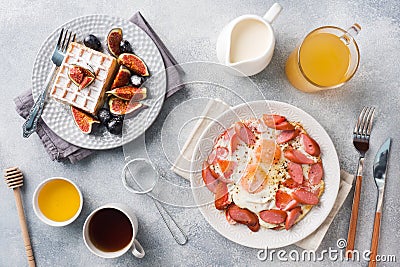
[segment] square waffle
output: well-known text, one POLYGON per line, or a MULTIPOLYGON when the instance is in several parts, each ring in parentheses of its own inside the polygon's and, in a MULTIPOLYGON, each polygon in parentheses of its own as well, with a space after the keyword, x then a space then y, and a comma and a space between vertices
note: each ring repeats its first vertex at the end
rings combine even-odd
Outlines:
POLYGON ((102 107, 104 100, 105 91, 109 88, 111 84, 118 65, 115 58, 100 52, 96 51, 73 41, 68 48, 64 59, 57 75, 50 93, 52 97, 62 102, 73 106, 94 115, 97 113, 98 109, 102 107), (85 65, 88 64, 93 68, 95 75, 95 81, 87 87, 79 91, 77 86, 68 78, 68 72, 71 64, 85 65))

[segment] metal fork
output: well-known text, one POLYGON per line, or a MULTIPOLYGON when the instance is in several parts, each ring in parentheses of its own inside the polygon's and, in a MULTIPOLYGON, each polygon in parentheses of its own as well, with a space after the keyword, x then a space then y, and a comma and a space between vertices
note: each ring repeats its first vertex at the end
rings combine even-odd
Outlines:
POLYGON ((358 211, 360 198, 362 179, 363 170, 365 155, 369 148, 369 143, 375 111, 375 107, 364 107, 359 115, 358 120, 354 128, 353 135, 353 144, 359 153, 360 154, 356 178, 356 183, 353 198, 352 210, 348 234, 346 251, 346 255, 348 258, 352 258, 352 254, 354 247, 356 232, 358 215, 358 211))
POLYGON ((36 131, 38 121, 42 114, 50 82, 52 81, 56 70, 62 63, 65 56, 65 53, 71 41, 75 41, 76 34, 72 34, 72 32, 66 29, 62 28, 61 32, 59 36, 57 44, 54 50, 51 58, 53 65, 51 70, 43 86, 44 89, 42 91, 32 107, 26 120, 23 126, 23 137, 27 138, 34 132, 36 131))

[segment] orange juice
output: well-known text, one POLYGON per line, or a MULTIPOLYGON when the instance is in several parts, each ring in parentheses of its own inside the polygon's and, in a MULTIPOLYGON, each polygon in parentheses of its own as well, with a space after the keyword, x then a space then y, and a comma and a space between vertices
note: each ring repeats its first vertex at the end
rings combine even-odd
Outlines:
POLYGON ((81 200, 78 190, 76 189, 74 185, 67 181, 62 179, 57 179, 48 181, 40 190, 38 196, 38 205, 40 210, 44 216, 53 221, 59 222, 63 222, 68 220, 75 216, 79 209, 81 200))
POLYGON ((300 65, 306 77, 317 85, 328 87, 337 85, 345 81, 346 77, 346 73, 348 69, 350 60, 350 51, 346 44, 336 35, 329 33, 321 33, 310 36, 304 40, 300 50, 300 65))
POLYGON ((301 44, 294 49, 287 60, 285 69, 286 75, 290 83, 298 89, 307 92, 312 92, 339 87, 352 78, 358 67, 359 61, 359 52, 358 47, 353 37, 361 30, 360 24, 355 24, 346 31, 340 28, 333 26, 324 26, 316 29, 309 33, 304 39, 301 44))

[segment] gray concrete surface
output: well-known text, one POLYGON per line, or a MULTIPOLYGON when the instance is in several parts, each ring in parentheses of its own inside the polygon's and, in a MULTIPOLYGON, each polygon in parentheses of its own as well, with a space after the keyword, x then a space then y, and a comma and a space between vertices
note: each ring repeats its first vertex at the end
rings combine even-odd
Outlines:
MULTIPOLYGON (((256 258, 258 250, 240 246, 224 238, 211 228, 197 209, 167 207, 189 236, 189 243, 182 247, 178 246, 171 237, 149 198, 128 194, 122 186, 119 176, 124 157, 121 149, 99 152, 75 165, 50 161, 37 136, 24 140, 21 135, 22 119, 15 113, 12 99, 30 86, 32 67, 37 52, 42 42, 55 27, 75 17, 94 13, 118 16, 127 18, 136 11, 140 10, 180 62, 200 60, 205 61, 216 61, 215 44, 219 32, 223 26, 233 18, 246 13, 262 15, 274 1, 241 0, 223 1, 93 1, 1 0, 0 5, 0 56, 1 60, 0 73, 2 97, 0 108, 0 168, 18 165, 25 173, 26 183, 23 189, 24 204, 34 251, 38 266, 164 266, 179 265, 202 266, 268 266, 292 266, 293 262, 282 262, 276 259, 263 262, 256 258), (83 243, 81 231, 86 216, 95 208, 108 202, 124 202, 132 206, 139 217, 139 239, 148 254, 144 259, 136 259, 128 254, 116 259, 101 259, 90 253, 83 243), (55 228, 45 225, 35 217, 31 204, 32 193, 37 184, 44 179, 53 176, 66 176, 80 185, 85 200, 83 210, 77 221, 67 227, 55 228)), ((267 98, 287 102, 297 106, 313 115, 325 128, 335 144, 342 168, 351 172, 356 170, 357 155, 351 142, 351 131, 357 115, 364 105, 373 105, 377 107, 377 115, 365 168, 356 248, 362 251, 370 248, 374 212, 377 194, 371 173, 373 156, 382 142, 389 136, 394 138, 388 176, 386 196, 382 219, 379 253, 383 255, 397 255, 397 263, 383 263, 379 266, 398 266, 400 261, 400 227, 399 212, 400 200, 399 157, 400 87, 399 81, 400 49, 400 6, 397 0, 377 1, 345 1, 288 1, 282 0, 283 11, 274 24, 277 36, 276 50, 271 63, 264 71, 252 78, 267 98), (310 30, 318 26, 332 24, 346 28, 355 22, 360 23, 363 28, 357 39, 361 52, 361 65, 355 77, 340 90, 311 94, 306 94, 293 89, 285 78, 284 69, 285 60, 298 41, 310 30)), ((0 266, 27 266, 13 195, 3 183, 0 187, 0 266)), ((352 198, 348 197, 317 252, 330 248, 335 249, 337 238, 346 238, 352 198)), ((343 262, 326 260, 322 262, 297 262, 297 266, 366 266, 366 262, 343 262)), ((166 110, 180 102, 176 99, 166 103, 166 110)), ((288 252, 293 249, 301 250, 292 245, 284 248, 288 252)), ((150 143, 157 146, 157 138, 153 138, 150 143)), ((153 160, 161 161, 161 157, 153 160)))

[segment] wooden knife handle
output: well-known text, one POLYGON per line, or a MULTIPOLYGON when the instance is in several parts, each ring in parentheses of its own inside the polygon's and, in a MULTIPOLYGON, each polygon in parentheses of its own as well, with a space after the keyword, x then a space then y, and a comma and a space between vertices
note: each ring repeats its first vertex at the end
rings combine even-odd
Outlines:
POLYGON ((30 239, 25 216, 21 197, 20 190, 21 189, 17 188, 13 190, 17 208, 19 219, 21 229, 27 257, 28 263, 30 267, 34 267, 36 266, 32 248, 31 245, 30 239))
POLYGON ((358 213, 360 198, 361 193, 362 177, 361 175, 357 175, 356 178, 355 192, 354 192, 352 208, 350 223, 348 233, 347 241, 346 254, 345 254, 347 258, 352 258, 352 252, 354 249, 355 240, 356 232, 358 217, 358 213))
POLYGON ((376 260, 376 255, 377 257, 379 238, 380 230, 381 212, 376 212, 374 222, 373 233, 371 247, 370 261, 368 266, 371 267, 375 267, 377 263, 376 260))

